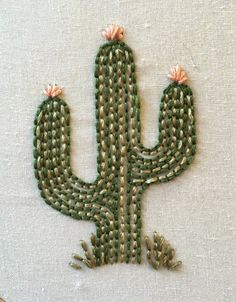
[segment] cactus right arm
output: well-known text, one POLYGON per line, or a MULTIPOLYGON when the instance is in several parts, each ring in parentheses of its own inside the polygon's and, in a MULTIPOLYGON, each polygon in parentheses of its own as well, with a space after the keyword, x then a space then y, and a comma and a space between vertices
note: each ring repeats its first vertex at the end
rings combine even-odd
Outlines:
MULTIPOLYGON (((131 134, 131 145, 132 153, 131 157, 132 177, 135 183, 144 184, 149 184, 155 182, 166 182, 181 174, 192 161, 195 154, 196 146, 195 126, 193 100, 192 91, 187 85, 182 84, 178 84, 178 79, 168 86, 165 90, 161 101, 159 123, 159 142, 151 149, 144 147, 141 141, 140 103, 138 94, 136 77, 135 72, 135 65, 132 50, 127 47, 125 49, 126 61, 127 81, 128 85, 127 88, 131 106, 130 116, 131 120, 130 126, 131 134)), ((177 77, 182 77, 180 70, 177 77)), ((188 78, 181 78, 183 82, 188 78)), ((183 72, 183 77, 186 76, 183 72)))
POLYGON ((186 85, 181 85, 174 83, 169 85, 165 91, 161 101, 159 123, 159 143, 152 149, 144 148, 141 143, 138 144, 132 157, 133 161, 133 177, 136 182, 144 182, 148 184, 155 182, 165 182, 170 180, 181 174, 192 161, 195 154, 196 145, 195 128, 194 114, 193 99, 191 89, 186 85))
POLYGON ((99 193, 95 189, 95 183, 85 183, 77 177, 73 175, 70 163, 70 115, 68 106, 61 98, 49 98, 41 104, 37 112, 35 120, 34 156, 35 160, 35 175, 38 180, 38 185, 42 196, 47 204, 67 215, 71 215, 73 218, 88 220, 96 220, 96 214, 106 220, 110 216, 112 220, 113 215, 108 209, 95 203, 94 200, 99 193))

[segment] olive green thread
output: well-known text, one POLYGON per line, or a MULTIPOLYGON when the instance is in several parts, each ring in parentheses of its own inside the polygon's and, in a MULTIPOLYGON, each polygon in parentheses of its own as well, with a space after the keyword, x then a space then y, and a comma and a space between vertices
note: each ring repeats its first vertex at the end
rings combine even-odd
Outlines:
MULTIPOLYGON (((91 235, 91 248, 82 240, 81 245, 85 256, 73 254, 73 259, 91 268, 110 263, 123 262, 130 263, 142 263, 142 239, 141 198, 144 191, 150 184, 167 182, 173 179, 184 171, 192 161, 196 150, 196 142, 193 99, 191 88, 184 84, 171 83, 164 91, 161 99, 159 121, 159 143, 154 147, 150 149, 144 147, 141 142, 140 104, 135 73, 135 65, 131 49, 122 41, 112 41, 100 47, 95 61, 95 65, 96 131, 98 151, 97 162, 97 177, 94 183, 85 183, 73 174, 70 164, 70 113, 67 105, 60 97, 49 97, 40 105, 35 118, 34 141, 35 174, 41 194, 47 204, 64 214, 80 220, 89 220, 95 223, 97 232, 91 235)), ((154 233, 153 240, 145 236, 148 261, 155 270, 162 266, 171 269, 177 268, 181 262, 174 262, 174 251, 162 236, 154 233)), ((72 268, 81 269, 79 263, 71 262, 72 268)))
POLYGON ((153 241, 147 236, 145 237, 145 241, 147 252, 147 259, 151 266, 156 270, 157 270, 161 267, 165 267, 170 270, 174 270, 178 268, 182 263, 181 261, 174 261, 173 259, 175 255, 175 251, 165 239, 163 236, 159 236, 156 231, 155 233, 154 231, 153 237, 153 241))

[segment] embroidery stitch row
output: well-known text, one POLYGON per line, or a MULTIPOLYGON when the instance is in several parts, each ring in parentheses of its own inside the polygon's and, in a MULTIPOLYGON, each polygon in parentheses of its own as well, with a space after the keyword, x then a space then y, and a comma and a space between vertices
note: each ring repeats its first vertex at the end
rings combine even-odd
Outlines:
MULTIPOLYGON (((150 184, 168 182, 183 172, 192 161, 196 150, 196 143, 193 98, 191 89, 184 83, 187 79, 184 71, 178 66, 172 70, 169 76, 174 82, 165 89, 161 100, 159 122, 159 143, 151 149, 145 148, 141 143, 140 102, 138 94, 135 71, 135 65, 132 51, 125 43, 119 40, 123 37, 123 29, 116 26, 110 26, 107 31, 103 34, 109 42, 101 46, 95 61, 95 69, 96 127, 98 151, 97 162, 97 177, 94 183, 86 183, 74 175, 70 163, 70 114, 68 106, 59 96, 61 89, 58 85, 49 85, 44 93, 48 98, 40 105, 35 118, 34 142, 35 174, 42 197, 51 206, 62 213, 80 220, 90 220, 94 222, 97 230, 96 235, 92 234, 91 239, 92 251, 83 240, 81 244, 84 251, 85 257, 74 254, 74 258, 91 268, 109 263, 122 262, 142 263, 142 246, 141 197, 143 192, 150 184)), ((161 265, 173 270, 181 263, 173 261, 174 251, 161 235, 154 233, 152 242, 150 238, 145 237, 148 261, 157 270, 161 265)), ((72 267, 79 269, 82 267, 76 263, 71 263, 72 267)))

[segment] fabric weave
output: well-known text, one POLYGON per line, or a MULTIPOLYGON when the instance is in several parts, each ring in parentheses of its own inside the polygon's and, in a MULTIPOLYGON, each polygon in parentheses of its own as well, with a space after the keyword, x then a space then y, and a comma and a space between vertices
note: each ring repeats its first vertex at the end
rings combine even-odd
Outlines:
POLYGON ((0 91, 1 99, 0 122, 1 136, 0 153, 1 162, 0 175, 0 297, 7 302, 52 302, 56 301, 81 302, 101 301, 106 302, 130 301, 167 302, 234 302, 236 295, 235 231, 236 165, 235 155, 236 137, 235 133, 236 121, 236 56, 235 52, 236 4, 233 0, 195 1, 169 0, 165 1, 147 0, 91 1, 75 0, 0 0, 0 91), (141 101, 142 140, 145 146, 152 147, 156 144, 158 136, 158 114, 163 87, 167 86, 166 72, 177 63, 184 67, 190 78, 189 84, 193 90, 196 107, 196 121, 198 137, 198 150, 195 160, 184 174, 172 182, 150 187, 143 196, 143 208, 144 233, 151 235, 155 228, 170 241, 184 265, 178 274, 165 271, 156 272, 147 266, 119 264, 101 267, 97 270, 75 271, 68 266, 68 256, 73 251, 79 251, 79 240, 88 238, 95 229, 92 223, 78 221, 59 214, 42 202, 33 173, 32 132, 35 110, 42 100, 40 93, 45 84, 55 81, 65 87, 65 96, 71 111, 72 137, 72 164, 77 175, 88 182, 96 178, 96 146, 94 85, 93 64, 97 49, 101 43, 101 31, 107 24, 117 23, 126 29, 124 40, 134 50, 141 101))

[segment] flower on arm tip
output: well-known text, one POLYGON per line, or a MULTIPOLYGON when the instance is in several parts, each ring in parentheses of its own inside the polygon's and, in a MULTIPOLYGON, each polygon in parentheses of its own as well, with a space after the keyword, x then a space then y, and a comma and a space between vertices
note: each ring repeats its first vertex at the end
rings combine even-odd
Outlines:
POLYGON ((169 78, 173 81, 179 84, 182 84, 187 81, 187 79, 186 72, 178 65, 174 66, 176 67, 171 68, 171 70, 169 74, 168 75, 169 78))
POLYGON ((44 89, 43 93, 47 96, 53 98, 57 96, 62 93, 62 88, 56 84, 50 85, 52 84, 48 84, 48 86, 44 89))
POLYGON ((102 34, 105 39, 109 41, 121 40, 123 38, 124 34, 124 29, 122 27, 113 24, 113 25, 108 26, 107 28, 102 31, 102 34))

